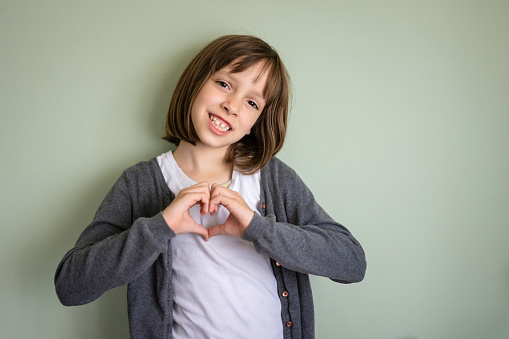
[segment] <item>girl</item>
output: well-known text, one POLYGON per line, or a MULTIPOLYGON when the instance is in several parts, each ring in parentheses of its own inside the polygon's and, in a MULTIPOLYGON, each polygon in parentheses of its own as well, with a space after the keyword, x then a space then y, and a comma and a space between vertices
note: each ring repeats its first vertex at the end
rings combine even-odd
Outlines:
POLYGON ((167 118, 165 139, 177 145, 177 149, 127 169, 109 192, 91 223, 80 236, 74 248, 65 255, 56 271, 55 283, 58 296, 63 305, 78 305, 91 302, 107 290, 128 283, 128 308, 131 338, 314 338, 313 304, 308 274, 321 275, 342 283, 358 282, 364 278, 366 263, 362 247, 345 227, 335 222, 315 201, 312 194, 294 171, 274 156, 282 147, 286 132, 289 97, 289 78, 279 56, 267 43, 253 36, 236 35, 221 37, 209 44, 193 59, 180 78, 172 98, 167 118))

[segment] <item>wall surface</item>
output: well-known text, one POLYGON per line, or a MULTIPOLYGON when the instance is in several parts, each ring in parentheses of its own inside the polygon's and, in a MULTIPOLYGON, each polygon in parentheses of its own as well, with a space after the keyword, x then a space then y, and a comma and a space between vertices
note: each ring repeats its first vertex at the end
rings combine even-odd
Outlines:
POLYGON ((167 106, 176 80, 191 57, 209 40, 226 33, 251 33, 262 37, 279 50, 292 76, 295 94, 287 142, 279 156, 298 171, 325 209, 354 233, 367 252, 368 272, 361 284, 341 285, 313 276, 317 323, 317 338, 403 339, 478 338, 509 338, 509 294, 509 1, 299 1, 293 0, 217 1, 125 1, 1 0, 0 5, 0 200, 2 223, 0 242, 0 338, 128 338, 125 287, 108 292, 92 304, 78 307, 61 307, 54 292, 53 275, 58 263, 92 217, 101 200, 124 168, 167 151, 170 145, 161 140, 167 106))

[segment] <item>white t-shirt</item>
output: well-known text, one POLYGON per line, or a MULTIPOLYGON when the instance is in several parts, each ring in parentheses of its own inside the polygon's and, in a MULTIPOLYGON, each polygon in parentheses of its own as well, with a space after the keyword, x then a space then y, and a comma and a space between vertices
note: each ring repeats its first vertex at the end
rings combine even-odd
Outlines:
MULTIPOLYGON (((179 234, 172 239, 174 304, 173 309, 173 339, 215 338, 222 339, 262 338, 267 339, 283 338, 283 331, 281 317, 281 306, 277 291, 277 286, 268 257, 257 253, 252 243, 242 239, 226 236, 214 236, 206 243, 198 234, 179 234)), ((260 172, 253 175, 244 175, 234 170, 229 188, 240 193, 251 209, 258 213, 256 208, 260 200, 260 172)), ((196 183, 184 174, 176 162, 171 151, 160 155, 157 159, 170 190, 176 195, 184 188, 196 183)), ((207 228, 224 222, 230 213, 222 205, 216 215, 201 215, 197 204, 191 208, 190 212, 196 222, 207 228)))

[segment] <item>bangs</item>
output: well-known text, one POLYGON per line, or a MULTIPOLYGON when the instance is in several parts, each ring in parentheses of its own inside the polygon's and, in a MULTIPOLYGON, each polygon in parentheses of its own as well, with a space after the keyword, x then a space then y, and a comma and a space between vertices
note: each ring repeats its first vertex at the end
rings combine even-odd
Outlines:
POLYGON ((277 58, 268 58, 264 56, 256 55, 249 56, 244 56, 232 61, 232 66, 231 73, 240 73, 256 65, 261 63, 260 70, 254 81, 257 82, 268 72, 267 82, 263 91, 263 96, 267 105, 275 101, 278 96, 282 94, 281 90, 286 87, 283 80, 286 76, 286 70, 282 67, 277 58))
MULTIPOLYGON (((258 82, 261 77, 268 71, 272 68, 270 60, 266 58, 243 57, 238 60, 233 62, 232 67, 232 73, 239 73, 244 71, 260 63, 263 63, 259 73, 255 79, 255 82, 258 82)), ((270 78, 270 72, 269 75, 270 78)))
POLYGON ((256 82, 268 71, 268 76, 266 85, 263 94, 266 104, 273 102, 278 102, 278 96, 285 95, 287 92, 288 81, 289 77, 285 68, 281 61, 277 52, 269 45, 262 40, 254 37, 245 35, 237 36, 234 35, 230 36, 225 36, 213 42, 205 48, 204 53, 206 56, 202 59, 204 68, 208 70, 206 78, 209 78, 211 75, 229 65, 232 66, 231 73, 240 73, 262 62, 260 71, 255 80, 256 82))

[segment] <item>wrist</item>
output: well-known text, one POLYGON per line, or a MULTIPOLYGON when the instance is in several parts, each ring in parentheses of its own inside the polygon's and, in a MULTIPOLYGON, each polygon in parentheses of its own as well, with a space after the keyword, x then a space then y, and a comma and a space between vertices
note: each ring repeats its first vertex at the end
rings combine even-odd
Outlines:
POLYGON ((162 215, 167 225, 175 234, 179 234, 181 233, 178 228, 179 227, 176 227, 174 222, 169 214, 165 209, 162 213, 162 215))
POLYGON ((241 224, 241 237, 242 237, 244 233, 247 229, 251 223, 251 222, 253 219, 256 212, 252 211, 252 215, 251 216, 246 222, 241 224))

